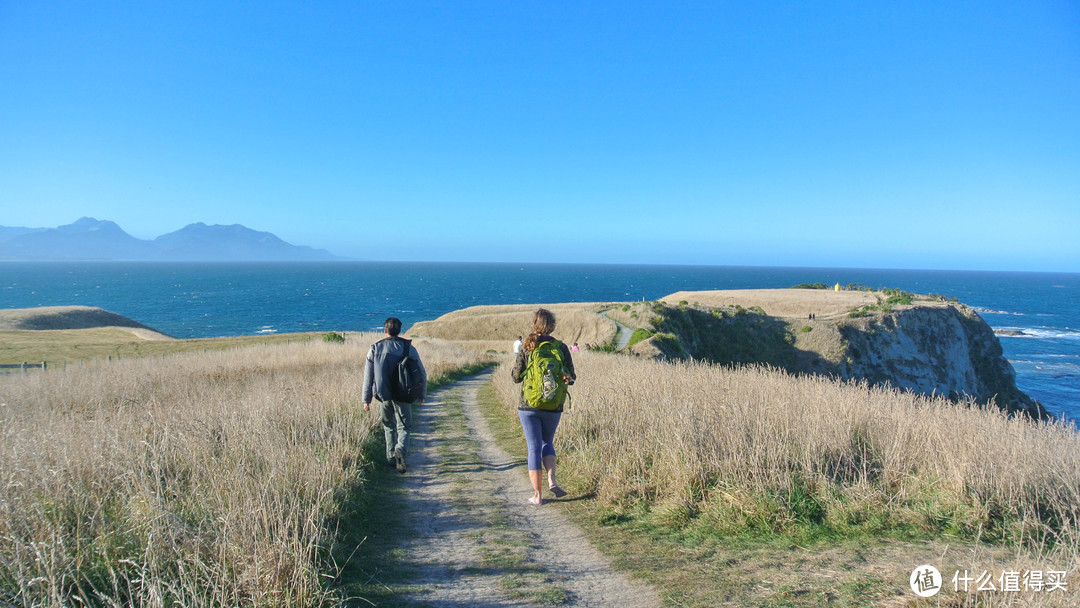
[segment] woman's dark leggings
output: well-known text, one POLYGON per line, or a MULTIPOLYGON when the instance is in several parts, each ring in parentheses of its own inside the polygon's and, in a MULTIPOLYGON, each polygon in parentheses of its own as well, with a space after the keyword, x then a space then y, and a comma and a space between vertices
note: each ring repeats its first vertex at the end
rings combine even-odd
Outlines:
POLYGON ((524 432, 527 443, 528 453, 528 470, 532 471, 543 470, 542 460, 544 456, 554 456, 553 438, 561 416, 561 412, 538 410, 518 410, 519 416, 524 432))

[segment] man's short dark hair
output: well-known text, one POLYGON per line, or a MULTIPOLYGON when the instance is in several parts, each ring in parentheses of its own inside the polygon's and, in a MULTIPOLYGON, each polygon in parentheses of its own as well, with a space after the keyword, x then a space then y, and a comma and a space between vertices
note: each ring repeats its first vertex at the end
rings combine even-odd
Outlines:
POLYGON ((390 317, 385 321, 384 326, 385 333, 391 336, 398 336, 401 330, 402 322, 397 317, 390 317))

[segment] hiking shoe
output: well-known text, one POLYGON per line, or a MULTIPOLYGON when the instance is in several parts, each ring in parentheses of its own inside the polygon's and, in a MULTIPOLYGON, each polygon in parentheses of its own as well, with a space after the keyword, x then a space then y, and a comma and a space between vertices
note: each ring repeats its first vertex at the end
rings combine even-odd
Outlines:
POLYGON ((406 472, 407 468, 403 451, 399 448, 395 448, 394 453, 396 464, 397 471, 402 474, 406 472))

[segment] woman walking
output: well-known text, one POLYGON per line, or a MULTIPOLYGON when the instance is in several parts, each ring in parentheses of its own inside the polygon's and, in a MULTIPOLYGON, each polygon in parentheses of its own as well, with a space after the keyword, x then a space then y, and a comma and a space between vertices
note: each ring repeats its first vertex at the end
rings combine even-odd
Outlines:
POLYGON ((548 490, 556 497, 566 496, 566 492, 556 482, 556 455, 553 445, 554 435, 560 419, 566 394, 566 387, 574 383, 576 376, 570 351, 565 344, 552 337, 556 322, 553 313, 541 307, 534 315, 531 332, 525 340, 511 370, 512 381, 523 385, 518 411, 528 447, 528 470, 534 494, 528 501, 534 505, 542 505, 543 471, 547 471, 548 490))

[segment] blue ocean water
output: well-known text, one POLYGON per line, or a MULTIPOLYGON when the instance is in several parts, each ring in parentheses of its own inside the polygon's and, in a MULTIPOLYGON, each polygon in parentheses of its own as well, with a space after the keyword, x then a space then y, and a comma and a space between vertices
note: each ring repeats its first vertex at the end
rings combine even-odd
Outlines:
POLYGON ((303 263, 249 263, 1 262, 0 267, 0 309, 55 305, 89 305, 116 312, 179 338, 191 338, 285 332, 379 330, 386 316, 399 316, 406 326, 468 306, 487 304, 651 300, 682 290, 785 288, 801 283, 858 284, 950 296, 975 308, 993 328, 1021 331, 1025 335, 1000 337, 1006 356, 1016 369, 1018 386, 1053 412, 1080 421, 1080 274, 862 269, 698 266, 351 262, 303 263))

